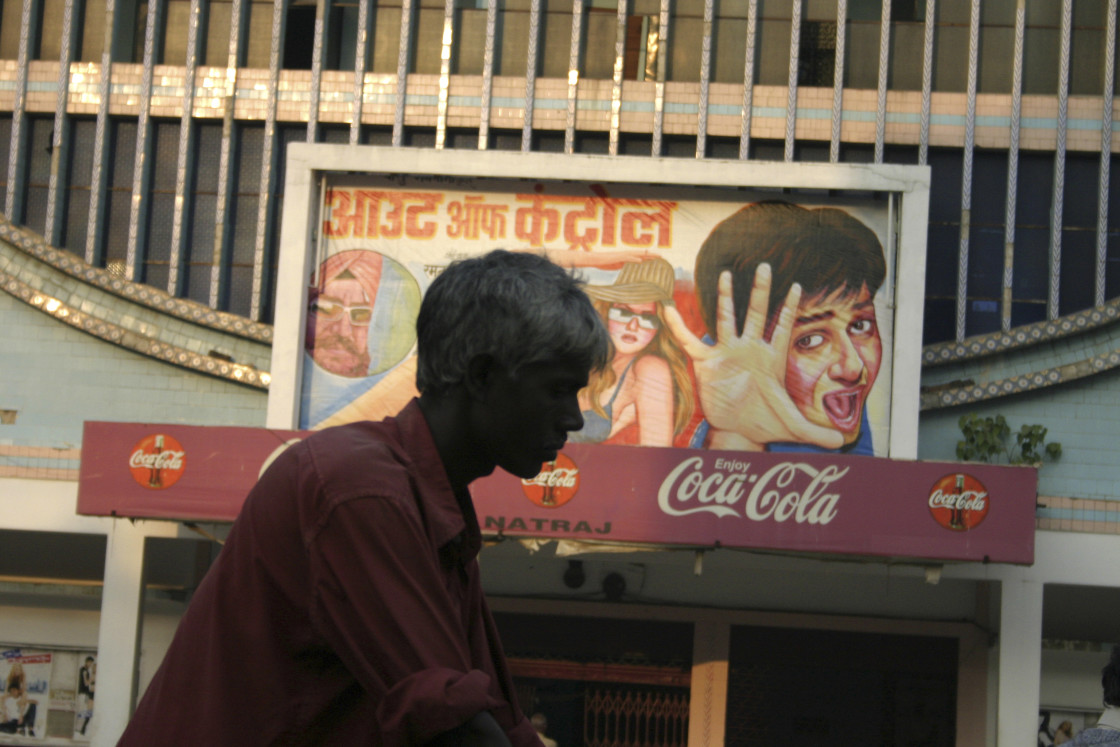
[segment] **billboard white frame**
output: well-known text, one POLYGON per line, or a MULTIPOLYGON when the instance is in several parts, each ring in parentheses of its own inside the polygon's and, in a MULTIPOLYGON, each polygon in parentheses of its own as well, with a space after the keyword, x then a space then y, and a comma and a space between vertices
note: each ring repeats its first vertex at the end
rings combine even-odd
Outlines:
POLYGON ((267 428, 295 429, 299 415, 307 283, 313 269, 318 207, 325 178, 336 174, 367 174, 514 179, 713 187, 727 189, 777 189, 885 193, 889 197, 892 231, 896 260, 894 299, 894 340, 891 390, 889 456, 911 460, 917 456, 920 371, 930 172, 925 165, 802 163, 562 154, 503 151, 444 150, 299 143, 288 146, 284 194, 267 428))

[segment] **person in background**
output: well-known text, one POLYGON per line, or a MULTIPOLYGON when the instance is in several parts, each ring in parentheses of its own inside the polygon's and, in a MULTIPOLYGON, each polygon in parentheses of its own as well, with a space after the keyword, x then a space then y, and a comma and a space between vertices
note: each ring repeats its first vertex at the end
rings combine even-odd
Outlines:
POLYGON ((1120 643, 1113 646, 1109 661, 1102 670, 1102 682, 1104 710, 1093 728, 1085 729, 1071 740, 1065 743, 1067 747, 1082 747, 1086 745, 1120 745, 1120 643))
POLYGON ((27 686, 25 670, 21 661, 15 659, 12 663, 5 682, 5 694, 14 686, 15 686, 20 696, 25 695, 27 686))
POLYGON ((17 684, 10 682, 0 704, 0 733, 15 734, 31 737, 35 737, 34 729, 37 713, 37 701, 29 698, 25 692, 21 692, 17 684))
POLYGON ((533 714, 531 718, 531 722, 538 735, 538 737, 545 747, 558 747, 556 741, 546 735, 548 724, 547 717, 542 713, 538 712, 533 714))
POLYGON ((85 734, 93 712, 95 696, 95 659, 91 656, 87 656, 83 666, 79 669, 78 700, 77 705, 78 709, 77 717, 81 725, 77 727, 78 734, 85 734))
POLYGON ((477 559, 482 539, 468 484, 499 467, 523 479, 533 478, 583 423, 577 397, 591 373, 609 362, 609 340, 599 317, 576 276, 536 254, 498 251, 450 264, 429 286, 416 320, 418 396, 395 417, 378 422, 362 421, 313 433, 278 456, 248 496, 220 554, 195 593, 165 657, 118 744, 122 747, 159 745, 464 745, 541 747, 536 731, 517 705, 513 681, 482 591, 477 559))

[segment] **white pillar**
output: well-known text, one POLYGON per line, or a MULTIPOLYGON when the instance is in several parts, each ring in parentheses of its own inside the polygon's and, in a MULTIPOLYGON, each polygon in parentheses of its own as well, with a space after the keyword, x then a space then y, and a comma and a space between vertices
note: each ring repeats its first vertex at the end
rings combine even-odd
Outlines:
POLYGON ((1036 744, 1040 691, 1043 589, 1042 582, 1026 578, 1025 574, 1015 573, 1001 582, 999 652, 999 689, 997 723, 997 747, 1025 747, 1036 744))
POLYGON ((715 747, 724 745, 728 689, 730 636, 730 625, 724 622, 699 621, 695 624, 692 675, 691 681, 688 747, 715 747))
POLYGON ((135 677, 143 584, 143 570, 145 534, 142 528, 126 520, 119 519, 112 522, 113 526, 107 536, 106 557, 98 642, 97 673, 97 697, 90 729, 92 747, 110 747, 116 744, 130 717, 136 682, 135 677))

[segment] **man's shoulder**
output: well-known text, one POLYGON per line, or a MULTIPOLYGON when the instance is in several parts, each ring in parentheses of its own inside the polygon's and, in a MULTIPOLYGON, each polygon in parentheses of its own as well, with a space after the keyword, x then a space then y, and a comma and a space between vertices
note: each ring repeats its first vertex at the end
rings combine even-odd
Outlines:
POLYGON ((393 418, 378 421, 362 420, 334 426, 315 431, 303 440, 309 444, 321 448, 350 445, 355 446, 378 444, 394 444, 400 441, 401 436, 393 418))
POLYGON ((304 446, 322 482, 356 486, 382 485, 399 480, 407 480, 414 463, 391 420, 378 422, 364 421, 329 428, 315 433, 306 439, 304 446))

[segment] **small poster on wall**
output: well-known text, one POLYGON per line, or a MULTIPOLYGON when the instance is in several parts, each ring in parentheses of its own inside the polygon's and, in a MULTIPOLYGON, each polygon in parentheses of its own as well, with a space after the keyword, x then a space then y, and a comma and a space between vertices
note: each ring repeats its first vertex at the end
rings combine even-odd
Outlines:
POLYGON ((88 741, 89 727, 94 711, 94 698, 96 679, 96 657, 91 653, 87 653, 80 659, 80 665, 77 675, 77 686, 75 708, 74 739, 78 741, 88 741))
POLYGON ((0 702, 0 735, 10 734, 37 740, 45 739, 52 669, 52 653, 12 648, 0 651, 0 680, 4 685, 4 692, 0 702))

